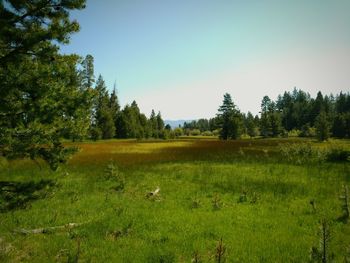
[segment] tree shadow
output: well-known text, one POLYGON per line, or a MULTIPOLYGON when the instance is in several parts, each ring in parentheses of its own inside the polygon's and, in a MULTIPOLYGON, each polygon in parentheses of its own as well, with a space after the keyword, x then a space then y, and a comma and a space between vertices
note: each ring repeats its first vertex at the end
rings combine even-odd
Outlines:
POLYGON ((5 181, 0 181, 0 213, 4 213, 8 212, 12 210, 21 209, 25 209, 31 206, 31 202, 40 199, 47 197, 50 195, 52 189, 56 184, 56 182, 52 180, 41 180, 36 182, 34 181, 25 182, 5 181))

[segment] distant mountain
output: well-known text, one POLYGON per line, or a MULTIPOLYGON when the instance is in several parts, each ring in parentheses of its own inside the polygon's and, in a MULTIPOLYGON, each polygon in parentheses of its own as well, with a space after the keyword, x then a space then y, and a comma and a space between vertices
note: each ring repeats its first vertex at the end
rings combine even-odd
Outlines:
POLYGON ((165 125, 169 124, 173 130, 173 128, 175 128, 179 127, 179 125, 183 126, 183 125, 186 121, 187 123, 192 121, 194 120, 164 120, 165 125))

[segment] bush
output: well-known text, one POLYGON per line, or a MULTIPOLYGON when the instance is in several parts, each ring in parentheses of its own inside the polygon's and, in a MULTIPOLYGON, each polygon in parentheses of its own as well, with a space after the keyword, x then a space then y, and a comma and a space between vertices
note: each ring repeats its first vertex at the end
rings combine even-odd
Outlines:
POLYGON ((298 137, 300 134, 300 130, 294 129, 288 132, 288 137, 298 137))
POLYGON ((330 162, 340 162, 349 161, 350 159, 350 151, 343 149, 345 148, 339 147, 332 147, 326 150, 326 160, 330 162))
POLYGON ((212 132, 214 136, 219 136, 220 132, 220 129, 215 129, 217 130, 213 130, 212 132))
POLYGON ((92 127, 90 130, 90 138, 94 141, 100 140, 102 137, 102 133, 101 129, 100 129, 97 127, 92 127))
POLYGON ((213 136, 213 133, 210 131, 205 131, 201 133, 203 134, 201 135, 206 136, 213 136))
POLYGON ((178 127, 174 129, 174 135, 177 137, 181 136, 182 134, 183 136, 183 129, 179 127, 178 127))
POLYGON ((310 125, 308 124, 302 126, 301 131, 299 135, 299 137, 315 137, 316 135, 316 129, 314 127, 310 127, 310 125))
POLYGON ((279 153, 280 151, 282 157, 289 162, 295 163, 297 164, 301 164, 319 161, 323 161, 325 160, 325 156, 324 152, 312 147, 310 143, 287 143, 279 145, 279 153))
POLYGON ((190 135, 195 136, 197 136, 201 134, 200 130, 198 129, 194 129, 190 131, 190 135))

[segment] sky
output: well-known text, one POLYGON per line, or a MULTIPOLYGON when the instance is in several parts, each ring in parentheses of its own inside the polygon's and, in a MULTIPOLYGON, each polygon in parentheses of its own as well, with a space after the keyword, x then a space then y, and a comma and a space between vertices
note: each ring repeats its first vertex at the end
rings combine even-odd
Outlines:
POLYGON ((301 89, 315 96, 319 90, 324 94, 350 92, 350 0, 251 0, 247 1, 237 0, 88 0, 86 9, 72 12, 71 17, 79 22, 81 30, 72 36, 70 44, 61 47, 62 53, 74 53, 84 56, 90 53, 94 58, 95 76, 102 75, 110 91, 116 83, 120 103, 124 105, 136 100, 142 112, 149 116, 152 109, 161 113, 164 120, 213 118, 222 102, 224 93, 229 92, 240 111, 258 114, 263 96, 267 95, 274 100, 285 91, 292 91, 294 87, 301 89))

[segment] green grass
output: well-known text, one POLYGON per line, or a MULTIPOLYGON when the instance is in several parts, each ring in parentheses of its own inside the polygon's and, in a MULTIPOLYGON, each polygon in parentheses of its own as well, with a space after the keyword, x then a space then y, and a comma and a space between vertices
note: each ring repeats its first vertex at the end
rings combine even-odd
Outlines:
MULTIPOLYGON (((6 198, 3 185, 1 198, 3 211, 0 215, 0 262, 75 262, 73 257, 78 257, 79 262, 190 262, 196 250, 204 262, 215 262, 215 249, 221 237, 226 248, 225 256, 226 262, 308 262, 312 245, 318 247, 320 219, 329 219, 331 229, 330 252, 334 254, 334 262, 343 262, 350 243, 350 224, 337 220, 342 214, 340 197, 342 185, 350 183, 350 166, 348 162, 330 163, 305 162, 301 165, 288 163, 279 156, 278 145, 292 140, 246 140, 227 142, 203 139, 197 140, 154 141, 116 140, 77 144, 82 149, 69 163, 57 172, 50 172, 43 163, 41 169, 29 160, 1 162, 0 183, 17 182, 17 194, 6 198), (121 175, 125 178, 125 188, 119 192, 113 188, 118 184, 113 178, 107 179, 105 170, 110 162, 117 164, 121 175), (78 227, 54 230, 47 233, 25 235, 17 233, 17 229, 32 229, 65 225, 72 222, 84 224, 78 227), (160 195, 155 198, 146 198, 146 194, 160 187, 160 195), (316 209, 309 204, 312 199, 316 209)), ((346 148, 350 148, 350 141, 337 141, 346 148)), ((319 148, 327 147, 328 144, 310 143, 319 148)), ((305 140, 292 139, 297 143, 305 140)))

